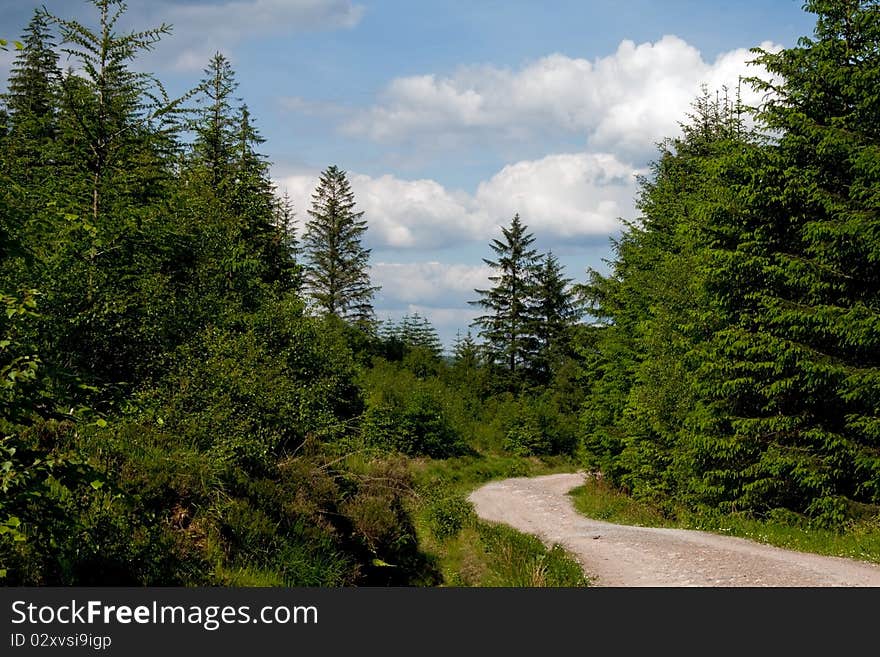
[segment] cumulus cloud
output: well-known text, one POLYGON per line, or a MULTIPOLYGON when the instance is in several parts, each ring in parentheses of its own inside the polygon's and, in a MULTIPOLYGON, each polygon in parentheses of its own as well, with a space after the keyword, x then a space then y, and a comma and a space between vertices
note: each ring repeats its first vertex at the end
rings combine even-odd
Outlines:
POLYGON ((492 272, 487 265, 474 266, 461 264, 454 264, 432 261, 413 263, 393 263, 379 262, 372 266, 371 279, 381 286, 381 294, 386 306, 397 307, 422 304, 428 307, 442 306, 453 301, 460 302, 461 298, 474 297, 474 289, 483 289, 490 285, 489 278, 492 272))
MULTIPOLYGON (((576 153, 550 155, 538 160, 522 161, 505 167, 489 179, 480 183, 473 194, 448 189, 432 179, 405 180, 389 175, 373 177, 355 173, 348 175, 358 208, 364 211, 369 224, 368 238, 372 246, 383 248, 437 248, 496 237, 499 225, 506 225, 517 211, 533 232, 542 236, 581 240, 611 234, 618 226, 618 218, 632 216, 636 171, 610 154, 576 153)), ((279 181, 279 187, 289 193, 297 211, 300 222, 305 222, 318 177, 318 172, 285 177, 279 181)))
POLYGON ((618 218, 632 213, 637 171, 612 155, 604 153, 552 154, 539 160, 519 162, 505 167, 489 180, 479 185, 474 200, 488 220, 483 227, 484 234, 500 222, 505 223, 517 211, 534 232, 562 238, 580 238, 611 234, 618 226, 618 218))
MULTIPOLYGON (((454 140, 467 133, 493 131, 504 137, 520 139, 557 131, 586 135, 592 150, 605 150, 630 159, 644 160, 658 139, 674 134, 702 85, 714 90, 725 86, 736 89, 740 76, 767 74, 746 62, 754 57, 743 48, 721 54, 712 62, 705 61, 698 50, 678 37, 668 35, 656 42, 639 44, 625 39, 613 55, 591 61, 553 53, 516 70, 485 66, 464 68, 445 78, 433 74, 398 78, 388 84, 378 104, 351 119, 342 127, 348 133, 384 142, 425 137, 436 140, 439 134, 454 140)), ((743 88, 744 102, 760 101, 749 88, 743 88)), ((781 47, 768 42, 761 47, 774 51, 781 47)))

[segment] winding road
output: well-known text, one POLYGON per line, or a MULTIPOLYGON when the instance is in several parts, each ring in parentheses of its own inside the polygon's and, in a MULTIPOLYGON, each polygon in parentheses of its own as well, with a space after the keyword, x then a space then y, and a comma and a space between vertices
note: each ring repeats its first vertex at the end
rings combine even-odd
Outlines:
POLYGON ((479 518, 509 525, 520 531, 536 535, 547 544, 560 543, 578 559, 594 585, 619 587, 698 586, 726 587, 737 586, 759 587, 880 586, 880 566, 843 558, 822 556, 782 549, 742 539, 692 530, 624 526, 587 518, 576 512, 567 493, 584 482, 585 474, 580 473, 509 479, 489 483, 473 492, 469 497, 479 518))

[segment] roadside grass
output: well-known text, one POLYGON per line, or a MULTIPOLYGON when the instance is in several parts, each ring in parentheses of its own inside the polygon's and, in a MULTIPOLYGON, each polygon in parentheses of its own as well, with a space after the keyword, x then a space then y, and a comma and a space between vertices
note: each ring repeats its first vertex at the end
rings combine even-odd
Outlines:
POLYGON ((543 459, 493 455, 481 455, 442 460, 413 460, 411 467, 416 484, 417 498, 412 511, 420 548, 437 562, 445 586, 477 587, 581 587, 589 584, 579 563, 558 544, 548 548, 536 537, 521 533, 507 526, 484 522, 478 518, 466 498, 473 489, 490 480, 571 471, 572 461, 559 457, 543 459))
POLYGON ((681 509, 670 511, 650 502, 637 500, 616 489, 601 479, 590 478, 584 485, 570 491, 576 510, 591 518, 627 525, 692 529, 745 538, 758 542, 794 550, 880 563, 880 516, 852 522, 844 530, 838 531, 811 526, 808 519, 790 512, 779 512, 766 519, 757 519, 734 514, 711 516, 696 515, 681 509))

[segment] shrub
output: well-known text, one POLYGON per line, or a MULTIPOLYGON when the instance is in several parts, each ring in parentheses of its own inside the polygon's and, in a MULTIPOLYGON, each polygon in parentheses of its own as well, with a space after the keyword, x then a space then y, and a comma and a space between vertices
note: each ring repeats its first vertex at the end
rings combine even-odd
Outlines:
POLYGON ((406 370, 400 370, 381 360, 362 378, 367 408, 362 419, 362 433, 366 444, 387 451, 398 451, 408 455, 422 455, 437 458, 445 458, 465 453, 467 448, 454 424, 452 408, 456 405, 446 387, 437 380, 422 381, 406 370))
POLYGON ((447 496, 430 503, 427 512, 427 517, 429 528, 436 539, 440 540, 457 535, 465 525, 474 519, 473 509, 470 503, 459 496, 447 496))

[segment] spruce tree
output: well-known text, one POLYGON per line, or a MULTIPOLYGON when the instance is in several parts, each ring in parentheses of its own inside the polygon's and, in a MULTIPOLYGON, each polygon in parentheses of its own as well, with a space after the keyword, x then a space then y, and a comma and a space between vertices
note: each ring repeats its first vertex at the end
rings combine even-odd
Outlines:
POLYGON ((157 364, 158 355, 168 347, 163 338, 169 334, 170 281, 178 279, 180 241, 175 218, 167 204, 173 184, 179 102, 166 99, 161 86, 152 76, 137 71, 136 58, 151 50, 170 29, 164 25, 147 31, 119 33, 117 29, 126 5, 115 0, 91 0, 98 14, 96 27, 54 16, 50 18, 60 33, 61 51, 73 66, 62 75, 58 84, 58 162, 52 167, 56 181, 53 206, 45 211, 46 236, 35 248, 39 249, 35 274, 41 280, 46 294, 41 332, 46 360, 99 382, 133 382, 157 364))
POLYGON ((489 278, 495 285, 489 290, 475 289, 482 298, 468 303, 483 308, 487 313, 477 317, 471 325, 479 327, 479 334, 486 342, 493 361, 503 366, 510 376, 513 384, 521 382, 534 364, 537 347, 537 339, 535 335, 534 291, 535 277, 538 267, 538 253, 532 246, 534 237, 516 214, 508 227, 502 227, 503 240, 494 239, 489 246, 496 255, 496 260, 484 259, 494 272, 489 278))
POLYGON ((240 227, 240 237, 249 247, 259 262, 258 276, 268 285, 274 286, 278 291, 296 289, 298 275, 293 251, 294 245, 291 241, 293 226, 280 226, 277 221, 278 203, 275 186, 271 178, 267 158, 256 150, 266 141, 257 129, 247 105, 243 104, 238 110, 235 135, 230 212, 237 217, 240 227))
POLYGON ((99 12, 99 27, 93 29, 77 21, 52 16, 61 31, 62 43, 61 52, 77 63, 81 73, 70 70, 62 77, 62 108, 68 120, 68 127, 88 174, 86 185, 91 222, 97 226, 107 195, 143 198, 142 189, 147 181, 144 169, 155 168, 156 163, 144 157, 160 143, 158 137, 164 134, 167 138, 166 147, 173 148, 173 134, 179 126, 174 119, 182 99, 170 102, 158 81, 149 74, 134 71, 130 65, 140 54, 151 51, 162 37, 170 33, 170 26, 163 24, 154 29, 124 34, 117 33, 117 24, 128 7, 120 0, 90 0, 99 12), (140 185, 130 184, 136 177, 140 185))
POLYGON ((200 106, 191 125, 196 135, 193 147, 195 160, 204 168, 212 189, 219 190, 224 184, 229 182, 229 175, 235 153, 237 123, 234 110, 235 92, 238 86, 231 64, 222 53, 217 52, 211 59, 198 88, 197 102, 200 106))
POLYGON ((736 204, 732 200, 747 173, 746 158, 758 148, 742 129, 739 104, 705 91, 695 102, 688 121, 682 125, 682 137, 662 142, 659 159, 652 165, 652 176, 641 179, 637 205, 642 214, 637 221, 629 222, 614 245, 615 255, 609 275, 590 270, 588 283, 579 288, 596 323, 581 335, 578 351, 584 361, 590 390, 582 412, 585 452, 591 455, 588 466, 601 469, 608 479, 639 497, 659 498, 665 495, 690 496, 691 447, 680 438, 698 403, 697 368, 716 355, 697 353, 708 337, 725 324, 706 291, 707 279, 714 274, 708 249, 715 240, 731 238, 723 224, 735 225, 736 217, 728 218, 736 204))
POLYGON ((303 244, 306 262, 304 281, 307 294, 318 309, 323 312, 367 328, 372 328, 374 323, 373 296, 379 288, 371 285, 369 274, 369 262, 370 250, 363 247, 361 239, 368 227, 361 211, 356 211, 354 196, 344 171, 334 165, 322 172, 316 191, 312 195, 312 206, 308 212, 311 217, 306 226, 303 244))
POLYGON ((738 199, 743 210, 722 228, 734 238, 717 240, 713 255, 716 275, 709 281, 714 302, 729 324, 713 336, 702 376, 706 407, 694 427, 694 462, 700 464, 694 486, 709 502, 757 511, 781 507, 811 515, 819 522, 840 526, 857 503, 880 504, 880 459, 877 448, 880 431, 876 390, 880 389, 880 260, 880 234, 878 146, 880 142, 880 96, 876 93, 880 60, 880 5, 874 0, 810 0, 805 7, 818 16, 814 36, 778 53, 758 51, 758 59, 781 83, 755 81, 761 91, 772 92, 758 119, 769 135, 764 157, 750 165, 751 174, 738 199))
POLYGON ((453 345, 453 362, 455 366, 466 371, 474 370, 480 365, 481 359, 480 349, 469 330, 463 337, 460 332, 457 332, 455 341, 453 345))
POLYGON ((433 356, 439 358, 442 352, 442 346, 436 331, 428 319, 418 313, 413 313, 404 316, 400 323, 399 336, 404 345, 410 348, 419 348, 423 349, 433 356))
POLYGON ((292 200, 286 190, 281 196, 276 198, 274 222, 280 236, 282 250, 286 256, 290 286, 292 290, 299 292, 302 287, 302 267, 300 263, 300 248, 297 236, 295 220, 296 216, 292 200))
MULTIPOLYGON (((0 255, 26 256, 49 241, 45 233, 46 213, 61 183, 59 173, 61 150, 58 146, 58 66, 49 19, 43 10, 38 10, 34 14, 23 35, 8 81, 8 92, 1 97, 6 104, 0 145, 0 165, 4 172, 0 193, 0 203, 6 210, 0 218, 0 255)), ((8 260, 4 257, 0 264, 6 275, 14 278, 13 288, 38 284, 35 276, 22 273, 20 259, 8 260)))
POLYGON ((536 270, 534 285, 534 334, 538 344, 538 352, 535 365, 538 375, 546 381, 564 357, 570 354, 571 330, 581 316, 572 286, 572 280, 564 276, 563 267, 551 250, 541 260, 536 270))
POLYGON ((50 28, 50 17, 42 10, 36 10, 22 38, 23 46, 13 63, 8 84, 8 92, 3 96, 9 115, 7 124, 10 134, 8 143, 11 149, 7 156, 12 158, 9 164, 10 170, 32 194, 42 191, 56 174, 54 167, 58 154, 54 143, 58 133, 58 118, 57 114, 59 69, 57 56, 50 28))

